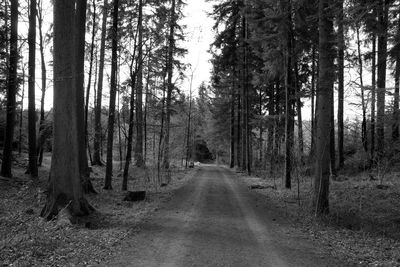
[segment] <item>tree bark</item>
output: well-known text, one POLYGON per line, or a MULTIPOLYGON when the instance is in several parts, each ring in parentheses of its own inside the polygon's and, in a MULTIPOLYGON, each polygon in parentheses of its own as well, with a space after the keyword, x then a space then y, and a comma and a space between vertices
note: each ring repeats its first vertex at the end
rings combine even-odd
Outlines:
POLYGON ((76 72, 74 61, 76 59, 74 50, 75 46, 74 41, 76 41, 73 30, 74 20, 74 11, 75 1, 63 0, 56 0, 54 3, 54 110, 53 151, 51 164, 48 194, 46 203, 40 215, 49 220, 58 214, 59 210, 65 208, 74 216, 79 216, 89 214, 93 209, 85 199, 80 178, 79 157, 78 124, 77 117, 78 117, 76 103, 77 103, 76 84, 73 77, 76 72))
POLYGON ((36 0, 30 0, 29 25, 28 39, 29 49, 29 60, 28 67, 29 71, 28 90, 28 130, 29 152, 29 161, 27 173, 29 173, 33 179, 38 177, 37 157, 36 150, 36 120, 35 97, 35 73, 36 45, 36 14, 37 10, 36 4, 36 0))
POLYGON ((400 71, 400 44, 398 43, 400 39, 400 19, 398 20, 397 37, 397 44, 395 48, 395 57, 396 61, 395 74, 395 87, 394 96, 393 113, 392 134, 392 138, 394 142, 398 141, 399 137, 399 103, 400 71))
POLYGON ((113 160, 113 147, 115 115, 116 93, 116 76, 117 68, 118 30, 118 4, 119 0, 113 0, 113 13, 112 36, 112 55, 111 62, 112 60, 111 73, 110 98, 109 109, 108 125, 107 148, 107 156, 106 169, 105 182, 104 189, 108 190, 112 190, 112 182, 113 160))
POLYGON ((94 146, 93 165, 103 166, 103 163, 101 159, 101 154, 102 132, 101 120, 102 104, 102 96, 103 82, 104 70, 105 48, 105 41, 107 28, 108 4, 108 0, 104 0, 102 19, 102 27, 100 47, 100 58, 99 65, 98 84, 96 105, 95 114, 95 127, 94 146))
POLYGON ((344 26, 343 0, 338 1, 338 34, 337 32, 338 44, 338 106, 337 117, 338 123, 338 153, 339 169, 342 169, 344 166, 344 107, 344 56, 345 43, 344 36, 344 26))
POLYGON ((3 153, 3 157, 1 169, 1 176, 6 177, 12 177, 12 147, 14 134, 15 112, 16 98, 17 86, 18 82, 17 79, 18 57, 18 0, 11 0, 11 14, 10 37, 10 51, 8 71, 7 86, 7 103, 6 126, 4 145, 3 153))
POLYGON ((388 0, 380 0, 379 4, 378 15, 378 21, 380 32, 378 36, 378 59, 377 94, 377 120, 376 124, 377 132, 377 149, 379 156, 383 155, 385 147, 385 136, 384 132, 385 116, 385 105, 386 83, 386 71, 387 49, 387 42, 388 20, 388 9, 389 7, 388 0))
POLYGON ((22 85, 21 102, 19 126, 19 148, 18 146, 19 151, 19 155, 21 155, 22 151, 22 137, 23 119, 23 111, 24 105, 23 105, 25 90, 25 64, 23 64, 22 71, 23 80, 22 81, 22 85))
POLYGON ((294 96, 293 92, 294 88, 293 77, 293 63, 294 65, 293 57, 294 49, 293 51, 292 22, 291 6, 290 1, 285 1, 285 6, 283 9, 286 15, 286 27, 284 35, 285 44, 285 104, 286 108, 285 113, 285 188, 291 189, 291 174, 293 162, 292 163, 293 157, 294 129, 294 96))
POLYGON ((137 59, 139 62, 137 74, 136 104, 136 128, 137 132, 136 132, 135 155, 135 165, 138 167, 142 167, 144 162, 143 159, 143 64, 143 17, 142 13, 143 7, 143 0, 138 0, 138 45, 138 57, 137 59))
POLYGON ((333 60, 334 56, 333 45, 334 41, 333 32, 333 22, 331 6, 333 6, 333 0, 320 0, 319 4, 319 84, 317 94, 318 99, 317 116, 317 128, 316 151, 316 163, 313 202, 313 209, 316 215, 324 214, 329 212, 329 188, 330 166, 330 151, 329 151, 331 127, 331 114, 334 70, 333 60))
MULTIPOLYGON (((43 25, 43 13, 42 0, 39 0, 37 7, 38 26, 39 32, 39 45, 41 60, 41 99, 40 116, 39 133, 44 130, 45 115, 44 106, 46 89, 47 85, 46 86, 47 80, 47 74, 44 49, 43 25)), ((37 145, 38 167, 42 165, 43 155, 43 147, 40 141, 37 145)))
POLYGON ((163 145, 164 143, 163 150, 163 169, 169 171, 170 161, 170 153, 169 149, 170 131, 171 106, 172 98, 172 92, 174 88, 174 83, 172 82, 173 74, 173 58, 175 43, 175 39, 174 35, 175 31, 176 17, 175 10, 176 4, 176 0, 172 0, 170 15, 170 26, 169 24, 170 29, 168 41, 169 42, 168 47, 167 75, 167 89, 166 104, 165 129, 164 138, 163 145))
POLYGON ((361 96, 362 116, 362 130, 361 139, 363 146, 365 152, 368 152, 368 148, 367 129, 366 108, 365 91, 363 79, 363 64, 361 50, 361 46, 359 30, 359 26, 358 25, 356 29, 357 43, 358 58, 359 66, 359 74, 360 82, 361 96))
POLYGON ((76 0, 75 21, 75 31, 74 35, 75 45, 74 51, 75 55, 74 70, 74 80, 77 99, 76 103, 77 113, 76 112, 77 118, 78 141, 79 165, 79 170, 84 192, 87 193, 96 193, 90 179, 90 172, 88 164, 86 139, 85 122, 84 84, 84 67, 85 45, 85 36, 86 16, 87 0, 76 0))
POLYGON ((90 50, 90 60, 89 67, 88 82, 86 91, 85 106, 85 146, 88 148, 89 152, 89 156, 91 164, 93 165, 93 161, 92 157, 90 153, 90 149, 88 131, 88 124, 89 106, 89 102, 90 92, 92 77, 93 68, 94 54, 95 41, 96 31, 96 0, 93 0, 92 27, 92 32, 90 50))
POLYGON ((374 159, 375 155, 375 119, 376 119, 375 115, 376 101, 376 37, 375 33, 373 33, 372 40, 372 75, 371 102, 371 127, 370 131, 371 137, 370 155, 371 161, 374 159))

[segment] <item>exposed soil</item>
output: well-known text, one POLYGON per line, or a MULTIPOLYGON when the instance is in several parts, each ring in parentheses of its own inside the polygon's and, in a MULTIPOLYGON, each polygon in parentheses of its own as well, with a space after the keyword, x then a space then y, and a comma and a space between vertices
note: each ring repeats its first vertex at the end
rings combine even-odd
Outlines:
MULTIPOLYGON (((132 170, 131 172, 135 179, 131 177, 129 182, 130 190, 144 189, 148 191, 145 201, 139 202, 122 202, 125 193, 120 190, 122 178, 118 174, 114 176, 113 181, 114 190, 106 191, 102 189, 105 167, 93 167, 92 177, 95 188, 99 194, 87 196, 89 201, 98 211, 88 217, 82 218, 75 225, 63 220, 45 221, 39 216, 41 209, 44 205, 46 185, 49 172, 50 158, 48 154, 40 171, 39 180, 35 182, 31 181, 28 175, 24 174, 26 162, 23 157, 19 158, 19 163, 13 170, 14 178, 10 179, 0 177, 0 266, 89 266, 96 265, 109 257, 113 248, 117 247, 129 234, 136 224, 170 198, 174 190, 182 186, 194 172, 174 169, 171 182, 168 186, 160 187, 155 186, 155 175, 151 169, 143 170, 132 170)), ((117 174, 119 163, 114 166, 117 174)))
POLYGON ((178 190, 174 196, 150 217, 138 224, 134 235, 126 239, 123 245, 111 259, 101 265, 106 266, 350 266, 350 263, 336 257, 334 251, 328 251, 320 247, 318 242, 311 242, 306 239, 307 235, 298 231, 285 221, 285 217, 277 210, 271 208, 270 203, 266 202, 262 195, 250 191, 241 179, 225 168, 203 165, 189 183, 178 190))

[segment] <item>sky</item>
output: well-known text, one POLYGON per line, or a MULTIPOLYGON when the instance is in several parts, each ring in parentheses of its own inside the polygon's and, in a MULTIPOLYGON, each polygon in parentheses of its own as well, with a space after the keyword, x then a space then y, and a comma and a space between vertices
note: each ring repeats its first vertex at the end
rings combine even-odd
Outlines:
POLYGON ((211 43, 213 42, 214 36, 212 29, 214 22, 215 21, 206 14, 212 12, 212 4, 208 3, 204 0, 188 0, 184 12, 185 17, 182 22, 182 24, 187 26, 186 30, 187 34, 187 39, 184 45, 188 51, 188 52, 183 61, 192 65, 188 70, 186 79, 182 85, 182 90, 188 92, 190 87, 190 81, 192 70, 193 72, 193 77, 192 92, 197 92, 197 89, 203 81, 207 83, 210 77, 210 72, 212 67, 210 62, 211 56, 208 52, 211 43))
MULTIPOLYGON (((185 17, 179 24, 187 26, 184 31, 186 34, 186 40, 181 45, 187 49, 187 54, 181 59, 184 63, 192 65, 186 71, 186 77, 179 86, 182 91, 188 94, 190 89, 190 79, 193 70, 192 92, 195 96, 197 93, 197 89, 203 81, 208 83, 210 77, 211 65, 210 61, 211 56, 208 52, 210 45, 213 41, 214 35, 212 29, 214 23, 212 18, 208 17, 207 13, 211 12, 212 8, 212 4, 206 2, 206 0, 188 0, 183 12, 185 17)), ((45 109, 50 110, 53 104, 52 79, 52 72, 49 64, 51 55, 49 52, 49 47, 47 47, 47 53, 46 58, 48 85, 45 100, 45 109)), ((39 47, 37 44, 36 59, 36 107, 40 108, 41 86, 41 76, 39 47)), ((26 36, 28 27, 26 14, 21 14, 19 20, 19 31, 22 36, 26 36)), ((46 32, 51 24, 52 18, 52 7, 45 5, 44 17, 45 23, 44 27, 46 32)), ((28 107, 27 90, 27 78, 25 86, 24 108, 28 107)), ((107 93, 109 86, 107 82, 107 77, 104 78, 104 91, 107 93)), ((26 50, 23 56, 24 65, 27 64, 28 55, 26 50)), ((106 107, 108 104, 108 100, 106 97, 102 102, 106 107)), ((86 68, 89 66, 86 63, 86 68)), ((90 41, 88 38, 86 41, 90 41)))

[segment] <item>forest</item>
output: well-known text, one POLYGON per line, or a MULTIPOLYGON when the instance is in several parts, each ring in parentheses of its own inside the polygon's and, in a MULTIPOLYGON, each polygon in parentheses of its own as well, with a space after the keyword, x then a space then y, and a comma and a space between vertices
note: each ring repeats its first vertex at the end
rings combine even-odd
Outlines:
POLYGON ((244 262, 252 266, 400 266, 400 1, 395 0, 203 0, 196 2, 189 0, 3 0, 0 7, 0 263, 5 266, 194 266, 243 266, 244 262), (191 20, 185 9, 196 6, 212 20, 213 27, 204 30, 212 35, 207 52, 210 56, 209 69, 198 69, 198 62, 188 62, 188 53, 195 48, 187 42, 205 34, 191 20), (199 72, 210 77, 198 84, 194 82, 199 72), (249 243, 228 239, 250 237, 249 243), (236 249, 250 252, 243 255, 233 253, 236 249), (236 221, 248 228, 237 228, 236 221), (280 244, 286 239, 293 245, 280 244), (131 256, 132 247, 138 248, 131 256))

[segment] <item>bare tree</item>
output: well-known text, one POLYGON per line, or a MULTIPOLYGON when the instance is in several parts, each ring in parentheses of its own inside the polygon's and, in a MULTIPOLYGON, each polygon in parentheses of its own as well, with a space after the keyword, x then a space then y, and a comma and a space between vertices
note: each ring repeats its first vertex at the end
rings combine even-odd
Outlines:
POLYGON ((36 13, 37 11, 36 0, 30 0, 29 25, 28 39, 29 49, 29 55, 28 70, 29 74, 28 87, 28 130, 29 152, 29 161, 27 173, 29 173, 33 178, 37 178, 38 174, 37 160, 36 147, 36 121, 35 98, 35 73, 36 45, 36 13))
POLYGON ((330 166, 330 148, 331 120, 331 113, 334 70, 333 57, 334 59, 334 53, 332 45, 334 40, 333 33, 333 21, 331 8, 333 5, 334 0, 320 0, 319 3, 319 84, 317 94, 318 99, 317 114, 317 128, 316 151, 316 164, 313 203, 313 207, 316 215, 329 212, 329 188, 330 166))
POLYGON ((7 82, 7 103, 6 126, 3 154, 3 157, 1 169, 1 176, 8 177, 12 177, 12 146, 14 134, 15 110, 16 101, 17 83, 18 53, 18 0, 11 0, 11 12, 10 45, 9 67, 7 82))
POLYGON ((65 208, 74 216, 85 215, 91 212, 93 209, 88 203, 84 195, 80 176, 78 128, 78 117, 76 105, 77 99, 76 83, 74 78, 75 68, 75 46, 78 34, 74 31, 75 27, 71 27, 75 22, 75 1, 65 0, 56 0, 54 3, 54 114, 53 147, 47 201, 40 215, 47 219, 51 219, 58 214, 59 210, 65 208))
POLYGON ((113 144, 115 116, 116 92, 116 78, 118 55, 117 56, 118 42, 118 0, 113 0, 113 13, 112 36, 112 60, 111 73, 110 96, 109 112, 108 125, 107 156, 106 169, 105 182, 104 189, 108 190, 112 189, 112 182, 113 160, 113 144))

